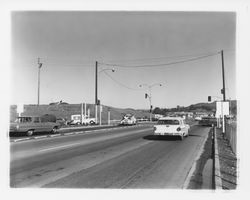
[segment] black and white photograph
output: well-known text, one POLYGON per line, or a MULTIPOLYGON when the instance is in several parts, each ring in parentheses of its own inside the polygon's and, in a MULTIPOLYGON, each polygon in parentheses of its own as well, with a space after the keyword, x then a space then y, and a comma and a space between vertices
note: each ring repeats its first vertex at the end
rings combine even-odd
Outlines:
POLYGON ((239 187, 239 103, 237 87, 237 35, 238 11, 203 10, 116 10, 26 9, 14 9, 9 11, 10 65, 8 111, 9 116, 7 135, 9 154, 8 182, 6 187, 10 189, 34 189, 38 190, 57 189, 63 190, 68 189, 120 189, 124 190, 137 189, 142 192, 154 189, 163 189, 167 191, 237 191, 239 187))

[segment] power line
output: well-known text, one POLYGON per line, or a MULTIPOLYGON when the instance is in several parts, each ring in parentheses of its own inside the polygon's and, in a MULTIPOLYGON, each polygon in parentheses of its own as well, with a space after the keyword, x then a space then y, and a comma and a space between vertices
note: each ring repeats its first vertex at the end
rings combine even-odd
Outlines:
POLYGON ((189 62, 201 59, 208 57, 210 57, 218 54, 221 52, 217 52, 215 53, 206 55, 193 58, 177 61, 165 63, 157 64, 140 65, 135 65, 131 66, 125 65, 107 63, 99 63, 107 66, 112 66, 128 68, 136 68, 153 67, 158 67, 171 65, 183 63, 189 62))
POLYGON ((142 89, 133 88, 129 87, 126 85, 120 82, 115 79, 105 71, 104 72, 108 77, 121 86, 131 90, 142 91, 142 89))
MULTIPOLYGON (((177 56, 160 57, 144 58, 131 59, 121 60, 110 60, 106 62, 126 62, 141 61, 150 61, 166 59, 181 58, 195 56, 200 56, 204 55, 211 54, 215 53, 215 51, 211 52, 209 52, 197 54, 189 54, 177 56)), ((98 63, 102 64, 101 62, 98 63)), ((232 51, 234 50, 229 50, 232 51)))

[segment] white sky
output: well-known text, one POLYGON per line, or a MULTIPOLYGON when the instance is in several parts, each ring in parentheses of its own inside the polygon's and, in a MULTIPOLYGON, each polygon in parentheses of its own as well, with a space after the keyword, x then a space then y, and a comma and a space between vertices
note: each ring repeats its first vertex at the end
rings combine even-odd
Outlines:
MULTIPOLYGON (((12 12, 12 60, 11 87, 12 91, 11 104, 19 103, 32 104, 37 104, 37 75, 38 71, 37 58, 40 57, 43 64, 41 71, 40 104, 47 104, 54 101, 62 100, 69 103, 78 103, 83 102, 94 103, 95 61, 131 66, 136 65, 159 64, 191 58, 204 54, 217 52, 223 49, 225 57, 226 85, 227 98, 235 99, 235 46, 236 14, 232 12, 213 13, 209 12, 198 13, 190 12, 81 12, 72 11, 70 12, 12 12), (179 57, 184 55, 194 55, 187 57, 179 57)), ((221 96, 220 91, 222 87, 221 60, 220 54, 195 61, 167 66, 139 68, 123 68, 114 66, 116 72, 105 71, 116 80, 135 91, 120 85, 112 80, 104 73, 99 73, 98 96, 102 104, 112 106, 124 108, 148 108, 149 102, 144 98, 144 94, 148 90, 138 90, 140 84, 147 84, 162 83, 163 87, 156 86, 152 88, 152 103, 154 107, 165 107, 186 106, 200 102, 207 102, 207 95, 221 96)), ((99 71, 111 66, 99 65, 99 71)))

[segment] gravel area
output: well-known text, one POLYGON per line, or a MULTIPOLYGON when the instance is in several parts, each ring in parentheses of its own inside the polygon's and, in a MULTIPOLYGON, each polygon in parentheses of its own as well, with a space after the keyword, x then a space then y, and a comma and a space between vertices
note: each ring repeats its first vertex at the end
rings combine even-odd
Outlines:
POLYGON ((222 181, 222 188, 224 189, 233 190, 231 189, 236 189, 237 185, 237 160, 236 156, 233 152, 228 140, 223 138, 223 135, 220 129, 217 129, 217 134, 218 150, 220 166, 221 177, 222 181))

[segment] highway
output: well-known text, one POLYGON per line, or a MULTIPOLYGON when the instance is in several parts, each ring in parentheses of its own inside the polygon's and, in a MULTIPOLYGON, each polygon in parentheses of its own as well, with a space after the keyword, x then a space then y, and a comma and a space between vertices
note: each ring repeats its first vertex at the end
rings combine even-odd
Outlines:
POLYGON ((209 127, 193 126, 189 136, 182 141, 177 138, 163 138, 158 139, 152 135, 153 131, 152 126, 143 125, 123 128, 107 129, 75 135, 63 135, 55 137, 37 139, 10 143, 10 186, 20 188, 26 187, 31 188, 35 187, 58 188, 183 188, 189 172, 198 155, 210 129, 209 127))

